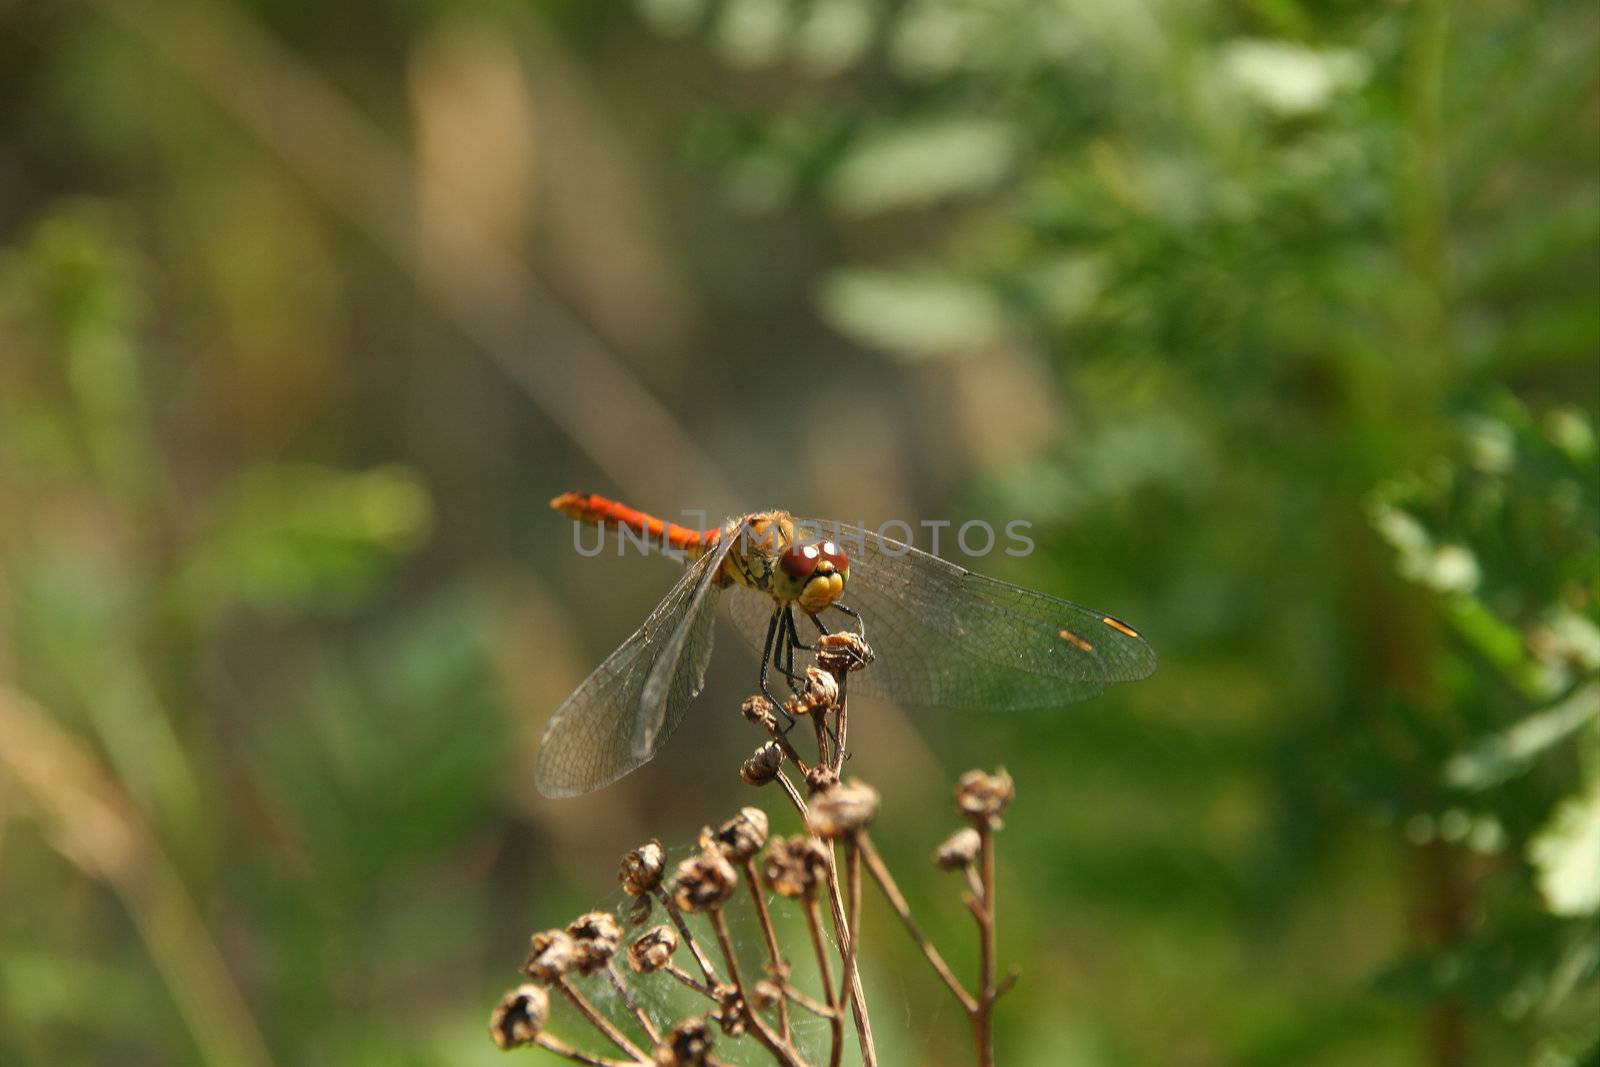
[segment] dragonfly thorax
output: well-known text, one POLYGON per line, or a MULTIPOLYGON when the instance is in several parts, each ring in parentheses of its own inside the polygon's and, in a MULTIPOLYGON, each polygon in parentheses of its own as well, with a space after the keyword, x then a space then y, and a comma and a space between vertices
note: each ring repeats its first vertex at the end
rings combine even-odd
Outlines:
POLYGON ((849 576, 849 562, 844 552, 832 541, 803 539, 798 535, 792 518, 785 512, 768 512, 746 516, 724 533, 737 538, 723 564, 723 578, 766 593, 782 604, 792 604, 813 615, 841 598, 849 576))

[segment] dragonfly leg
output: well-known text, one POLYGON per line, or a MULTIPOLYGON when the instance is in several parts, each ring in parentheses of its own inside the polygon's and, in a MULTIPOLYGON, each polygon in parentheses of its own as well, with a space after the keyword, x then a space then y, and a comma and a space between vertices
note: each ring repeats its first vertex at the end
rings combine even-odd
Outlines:
MULTIPOLYGON (((799 638, 791 607, 785 607, 785 622, 791 647, 797 647, 807 651, 817 652, 817 646, 803 644, 799 638)), ((829 740, 837 749, 839 745, 839 739, 836 730, 819 717, 818 721, 829 740)), ((813 622, 817 625, 824 635, 828 633, 827 629, 815 615, 808 613, 813 622)))
POLYGON ((779 636, 779 625, 784 613, 780 608, 774 610, 767 632, 763 650, 759 684, 762 692, 772 705, 776 714, 782 717, 785 723, 780 733, 786 733, 795 725, 795 719, 785 709, 782 702, 772 693, 768 683, 769 665, 776 665, 780 650, 775 641, 779 636))
MULTIPOLYGON (((813 652, 817 651, 817 646, 804 644, 799 638, 791 607, 787 609, 788 617, 787 622, 790 640, 793 646, 804 651, 813 652)), ((807 613, 809 617, 823 635, 830 633, 815 614, 807 613)))
MULTIPOLYGON (((856 620, 858 624, 857 633, 865 640, 864 621, 859 613, 845 605, 836 603, 830 606, 838 609, 856 620)), ((817 615, 813 614, 809 616, 823 636, 828 636, 832 633, 817 615)), ((865 663, 864 659, 853 649, 846 646, 846 650, 857 663, 865 663)), ((814 650, 814 646, 807 646, 801 645, 800 647, 814 650)))
POLYGON ((835 602, 831 606, 847 615, 855 620, 857 624, 857 634, 865 641, 865 625, 863 617, 857 611, 842 603, 835 602))
POLYGON ((805 678, 795 672, 793 653, 795 648, 810 651, 811 647, 799 642, 792 618, 791 607, 785 606, 777 610, 784 616, 779 620, 776 640, 777 644, 772 653, 772 665, 787 677, 792 692, 797 692, 805 678), (780 665, 779 658, 784 658, 785 663, 780 665))

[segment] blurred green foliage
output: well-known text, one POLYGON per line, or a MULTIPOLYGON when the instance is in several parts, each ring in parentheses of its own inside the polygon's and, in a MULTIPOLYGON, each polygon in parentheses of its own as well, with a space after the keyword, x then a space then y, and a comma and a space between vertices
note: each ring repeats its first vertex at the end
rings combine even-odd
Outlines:
MULTIPOLYGON (((1005 762, 1020 788, 1002 845, 1002 955, 1025 973, 998 1019, 1005 1064, 1576 1064, 1600 1058, 1600 88, 1600 20, 1587 4, 1192 4, 1063 0, 639 0, 631 11, 553 1, 533 9, 436 0, 329 16, 302 6, 219 5, 223 25, 264 32, 413 153, 422 190, 439 153, 523 175, 484 116, 519 115, 536 131, 523 202, 480 205, 600 336, 634 345, 634 367, 752 499, 855 521, 863 508, 1034 522, 1035 554, 979 567, 1135 619, 1164 657, 1157 677, 1067 716, 937 720, 855 759, 886 791, 884 848, 916 910, 959 967, 972 965, 965 916, 925 856, 943 834, 950 771, 1005 762), (832 384, 821 401, 772 411, 806 382, 832 384), (440 113, 469 130, 434 144, 440 113)), ((1 13, 0 210, 0 726, 23 721, 23 693, 53 725, 0 758, 0 1062, 463 1063, 493 1057, 481 1023, 530 930, 612 901, 611 859, 649 835, 680 847, 743 800, 731 773, 748 739, 729 727, 737 654, 718 657, 710 706, 653 768, 577 808, 530 799, 526 758, 539 718, 645 611, 672 571, 603 557, 578 569, 541 501, 598 475, 425 307, 430 298, 173 66, 167 34, 206 27, 50 3, 1 13), (729 767, 728 781, 685 790, 672 767, 729 767)), ((869 916, 867 971, 889 1062, 960 1062, 964 1024, 892 925, 869 916)), ((418 232, 454 225, 425 194, 414 204, 418 232)), ((529 360, 564 360, 549 338, 528 337, 529 360)))

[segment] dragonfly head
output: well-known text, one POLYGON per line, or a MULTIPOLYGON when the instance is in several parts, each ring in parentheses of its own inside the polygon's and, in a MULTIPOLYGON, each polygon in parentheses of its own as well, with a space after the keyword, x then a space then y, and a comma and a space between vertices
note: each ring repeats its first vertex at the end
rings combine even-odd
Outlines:
POLYGON ((849 575, 849 561, 843 551, 832 541, 797 543, 785 550, 779 561, 777 591, 782 599, 794 601, 803 611, 814 614, 834 603, 842 594, 849 575))

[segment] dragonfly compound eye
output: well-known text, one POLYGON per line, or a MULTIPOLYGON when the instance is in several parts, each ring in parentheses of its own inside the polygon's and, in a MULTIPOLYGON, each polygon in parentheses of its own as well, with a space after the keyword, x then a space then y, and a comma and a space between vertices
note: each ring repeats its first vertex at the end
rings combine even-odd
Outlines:
POLYGON ((810 577, 816 570, 823 558, 822 547, 814 543, 795 545, 786 550, 781 557, 779 564, 783 572, 791 578, 802 579, 810 577))

